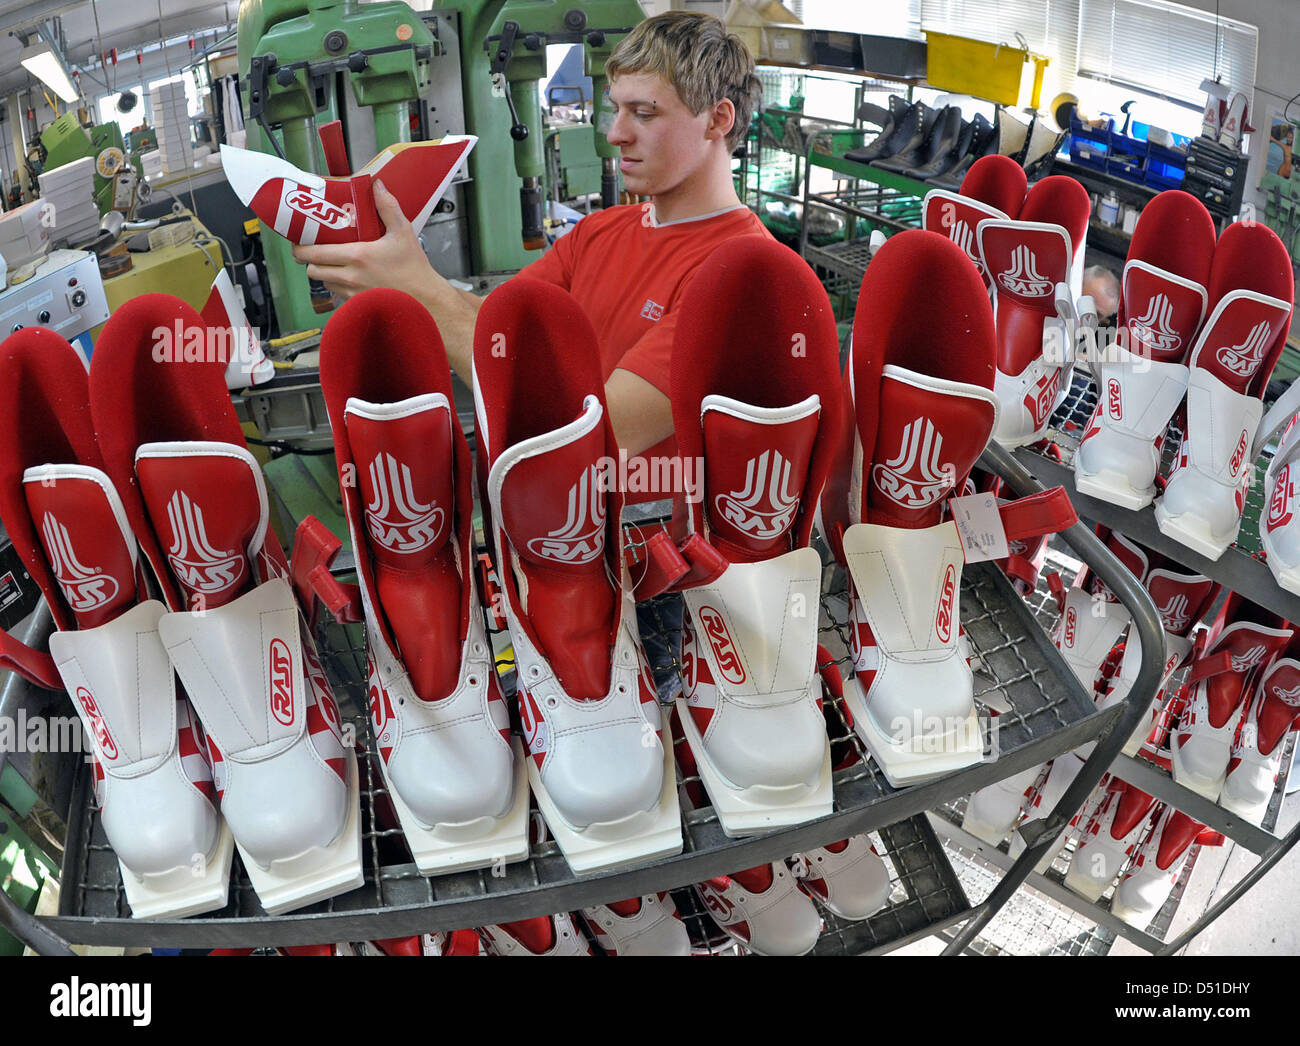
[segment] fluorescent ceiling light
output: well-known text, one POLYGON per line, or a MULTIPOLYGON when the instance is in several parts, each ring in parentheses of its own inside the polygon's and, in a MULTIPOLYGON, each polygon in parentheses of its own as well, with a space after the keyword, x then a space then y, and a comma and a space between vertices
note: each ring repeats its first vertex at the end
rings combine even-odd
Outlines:
POLYGON ((20 64, 36 77, 52 89, 63 102, 71 103, 77 100, 78 94, 62 57, 52 44, 46 40, 44 30, 32 44, 23 48, 20 54, 20 64))

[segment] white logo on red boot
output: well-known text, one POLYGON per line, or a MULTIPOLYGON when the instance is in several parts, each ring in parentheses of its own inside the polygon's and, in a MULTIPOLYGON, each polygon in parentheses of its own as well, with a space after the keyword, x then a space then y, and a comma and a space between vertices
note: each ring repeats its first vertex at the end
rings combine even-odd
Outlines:
POLYGON ((1268 346, 1270 327, 1268 321, 1262 321, 1252 329, 1243 342, 1236 345, 1220 347, 1216 352, 1216 358, 1223 367, 1238 377, 1251 377, 1258 367, 1268 346))
POLYGON ((937 503, 954 484, 952 467, 940 463, 942 436, 928 418, 918 417, 904 427, 897 456, 885 463, 873 467, 872 476, 877 486, 885 496, 906 509, 922 509, 937 503))
POLYGON ((1242 654, 1231 657, 1231 671, 1235 673, 1244 673, 1259 664, 1266 652, 1265 646, 1261 644, 1251 648, 1242 654))
POLYGON ((791 463, 782 456, 778 450, 764 450, 758 457, 748 459, 744 484, 742 490, 718 495, 714 502, 722 517, 740 530, 755 538, 769 539, 781 536, 790 526, 798 506, 798 497, 788 489, 792 470, 791 463))
POLYGON ((1011 293, 1024 297, 1042 297, 1052 293, 1053 283, 1038 273, 1036 255, 1026 245, 1020 244, 1013 249, 1011 267, 999 274, 997 278, 998 283, 1011 293))
POLYGON ((373 500, 366 506, 367 526, 372 537, 384 548, 402 554, 411 554, 427 548, 441 535, 446 517, 444 510, 434 502, 422 504, 414 492, 410 467, 397 461, 391 454, 379 453, 370 464, 368 470, 373 492, 373 500))
POLYGON ((963 251, 973 263, 981 275, 985 276, 986 268, 976 248, 974 235, 969 225, 965 220, 961 218, 952 227, 951 238, 963 251))
POLYGON ((1300 707, 1300 684, 1295 687, 1284 689, 1275 685, 1271 688, 1273 695, 1290 707, 1300 707))
POLYGON ((597 466, 593 464, 584 471, 577 482, 569 489, 566 522, 560 527, 548 532, 546 536, 529 540, 526 547, 541 558, 564 564, 585 564, 600 556, 604 548, 605 506, 600 494, 597 466))
POLYGON ((1189 609, 1189 601, 1184 593, 1173 593, 1166 604, 1158 609, 1165 629, 1173 633, 1181 633, 1186 627, 1190 616, 1189 609))
POLYGON ((65 526, 51 514, 45 513, 42 525, 42 531, 55 575, 70 606, 74 611, 83 612, 94 610, 105 605, 119 593, 119 585, 115 578, 101 570, 88 567, 81 563, 72 547, 70 536, 65 526))
POLYGON ((192 501, 183 490, 177 490, 168 503, 168 518, 173 534, 173 542, 167 553, 168 559, 181 583, 195 591, 207 594, 219 593, 231 587, 240 579, 242 572, 242 556, 236 551, 219 551, 212 546, 206 533, 202 509, 192 501))
POLYGON ((1128 321, 1139 341, 1153 350, 1170 351, 1180 348, 1182 342, 1181 335, 1172 328, 1173 306, 1169 298, 1163 293, 1159 293, 1150 299, 1143 315, 1128 321))

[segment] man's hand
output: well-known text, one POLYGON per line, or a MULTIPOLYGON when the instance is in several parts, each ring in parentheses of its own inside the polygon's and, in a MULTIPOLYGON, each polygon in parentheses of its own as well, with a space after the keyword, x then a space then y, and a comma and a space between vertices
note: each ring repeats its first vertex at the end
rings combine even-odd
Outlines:
POLYGON ((396 198, 377 179, 372 185, 376 209, 387 230, 379 240, 359 243, 295 246, 292 253, 296 261, 307 264, 307 277, 321 281, 332 291, 344 299, 373 287, 387 287, 405 291, 427 304, 442 279, 432 268, 396 198))

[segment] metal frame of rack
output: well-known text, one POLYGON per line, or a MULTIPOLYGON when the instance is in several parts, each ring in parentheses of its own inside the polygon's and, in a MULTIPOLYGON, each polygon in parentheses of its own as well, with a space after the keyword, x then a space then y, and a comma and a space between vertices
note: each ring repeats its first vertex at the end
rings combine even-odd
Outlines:
MULTIPOLYGON (((1091 374, 1082 366, 1076 369, 1071 389, 1051 419, 1046 441, 1057 448, 1053 455, 1031 447, 1016 450, 1015 459, 1044 484, 1065 486, 1080 517, 1105 525, 1218 582, 1290 621, 1300 622, 1300 598, 1279 588, 1259 550, 1259 520, 1263 505, 1263 477, 1271 453, 1267 449, 1255 463, 1238 538, 1217 561, 1211 561, 1160 532, 1151 506, 1135 512, 1079 493, 1074 486, 1073 459, 1081 436, 1098 398, 1091 374)), ((1172 942, 1152 938, 1136 942, 1156 954, 1169 954, 1181 949, 1240 898, 1300 840, 1300 826, 1280 837, 1274 831, 1283 797, 1286 775, 1281 776, 1261 826, 1256 826, 1177 783, 1165 769, 1144 760, 1120 755, 1114 768, 1116 775, 1219 832, 1261 858, 1245 877, 1172 942)), ((1177 455, 1182 433, 1172 427, 1163 447, 1164 467, 1177 455)), ((1291 737, 1283 754, 1284 766, 1297 741, 1291 737)))
MULTIPOLYGON (((824 951, 881 951, 996 912, 997 902, 970 906, 922 812, 1099 737, 1096 752, 1065 799, 1052 815, 1065 823, 1095 784, 1149 702, 1161 664, 1155 654, 1146 659, 1128 705, 1100 711, 1074 679, 1031 611, 996 566, 980 563, 966 566, 961 593, 961 618, 977 663, 976 696, 982 712, 998 707, 996 746, 986 761, 930 783, 899 791, 890 788, 851 732, 830 735, 833 745, 854 747, 860 759, 835 774, 835 813, 798 827, 741 840, 726 839, 711 808, 692 809, 686 792, 693 779, 682 780, 685 849, 682 855, 626 870, 576 878, 552 842, 535 843, 528 859, 493 873, 487 870, 425 878, 412 865, 397 830, 379 825, 373 800, 384 791, 364 710, 364 659, 358 627, 327 622, 318 630, 323 663, 345 716, 355 722, 370 759, 361 761, 365 880, 362 888, 294 914, 266 917, 241 871, 232 884, 232 903, 217 915, 178 920, 132 921, 122 898, 118 866, 102 834, 83 767, 71 803, 59 915, 37 921, 0 908, 0 922, 50 951, 65 939, 79 943, 192 947, 286 945, 383 938, 515 920, 676 888, 774 860, 862 832, 879 831, 888 859, 904 884, 903 896, 865 923, 846 925, 827 919, 831 935, 818 946, 824 951)), ((1157 651, 1158 619, 1147 595, 1087 529, 1077 525, 1065 536, 1077 553, 1110 585, 1152 639, 1143 649, 1157 651)), ((847 662, 848 613, 843 570, 827 560, 821 610, 821 640, 840 664, 847 662)), ((667 622, 642 623, 642 633, 658 650, 650 655, 661 685, 681 676, 676 650, 678 624, 669 611, 667 622)), ((1014 487, 1024 485, 1017 462, 992 447, 983 461, 1014 487)), ((1001 885, 1021 882, 1029 869, 1013 866, 1001 885)), ((663 598, 641 609, 668 611, 672 602, 663 598)))

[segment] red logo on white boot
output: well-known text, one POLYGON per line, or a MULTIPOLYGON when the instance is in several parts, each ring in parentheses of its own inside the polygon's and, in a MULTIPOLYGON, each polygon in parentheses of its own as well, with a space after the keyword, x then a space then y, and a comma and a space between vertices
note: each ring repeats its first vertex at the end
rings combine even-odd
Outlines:
POLYGON ((77 687, 76 696, 90 722, 98 744, 106 761, 114 761, 118 756, 118 749, 91 693, 84 687, 77 687))
POLYGON ((1043 425, 1050 413, 1055 402, 1059 389, 1061 373, 1059 369, 1054 369, 1041 376, 1023 400, 1026 408, 1030 413, 1036 427, 1043 425))
POLYGON ((727 629, 725 621, 720 613, 712 607, 704 606, 699 609, 699 616, 712 649, 719 671, 725 680, 735 685, 743 684, 747 678, 744 668, 727 629))
POLYGON ((415 495, 410 467, 399 462, 390 454, 380 452, 369 465, 369 476, 374 493, 373 499, 366 507, 367 527, 372 537, 384 548, 402 554, 416 553, 430 546, 441 536, 446 519, 446 512, 434 502, 422 503, 415 495))
POLYGON ((168 518, 173 536, 172 544, 167 553, 168 560, 181 583, 195 591, 206 594, 216 594, 230 588, 239 581, 242 573, 242 556, 235 550, 223 551, 215 549, 211 544, 206 533, 202 509, 182 490, 177 490, 168 502, 168 518))
POLYGON ((276 720, 285 726, 292 726, 294 718, 294 697, 292 656, 286 643, 278 637, 271 641, 268 651, 269 692, 271 711, 276 720))
POLYGON ((1182 346, 1182 337, 1172 326, 1174 311, 1172 301, 1163 293, 1158 293, 1149 300, 1145 312, 1139 317, 1129 320, 1129 325, 1140 344, 1154 350, 1170 352, 1182 346))
POLYGON ((604 547, 605 507, 600 491, 597 465, 592 464, 569 489, 566 522, 543 537, 531 539, 527 543, 528 549, 541 558, 564 564, 582 564, 590 562, 600 556, 604 547))
POLYGON ((1011 266, 997 276, 997 282, 1011 293, 1025 297, 1044 297, 1053 291, 1053 283, 1038 272, 1036 255, 1025 244, 1020 244, 1013 250, 1011 266))
POLYGON ((1267 524, 1270 530, 1281 526, 1289 522, 1293 515, 1290 507, 1292 496, 1292 485, 1290 477, 1290 464, 1284 466, 1277 474, 1273 491, 1270 500, 1267 524))
POLYGON ((745 479, 741 490, 718 495, 714 502, 722 517, 750 536, 761 539, 779 538, 789 527, 798 507, 798 497, 788 489, 793 466, 777 449, 769 449, 747 462, 745 479))
POLYGON ((1064 630, 1064 639, 1066 647, 1073 648, 1075 642, 1077 618, 1075 608, 1071 605, 1066 612, 1064 630))
POLYGON ((926 508, 938 502, 954 485, 954 471, 950 465, 943 465, 940 460, 943 438, 928 418, 918 417, 904 427, 898 452, 894 458, 873 467, 872 476, 877 486, 885 496, 904 508, 914 510, 926 508))
POLYGON ((67 528, 52 514, 46 513, 42 523, 42 532, 56 578, 71 608, 77 612, 91 611, 105 605, 119 593, 119 585, 115 578, 99 569, 88 567, 81 563, 73 549, 67 528))
POLYGON ((942 584, 935 626, 936 634, 942 643, 947 643, 951 638, 951 632, 953 613, 953 604, 956 587, 956 572, 953 565, 949 564, 946 569, 942 584))
POLYGON ((1262 321, 1254 327, 1243 341, 1237 345, 1220 347, 1216 352, 1216 358, 1223 367, 1235 375, 1245 378, 1252 376, 1258 367, 1270 341, 1270 326, 1268 321, 1262 321))
POLYGON ((1244 430, 1240 434, 1237 446, 1230 461, 1231 474, 1235 477, 1241 468, 1244 458, 1249 446, 1249 435, 1248 431, 1244 430))
POLYGON ((1119 380, 1113 377, 1108 379, 1107 386, 1107 406, 1108 416, 1114 420, 1123 420, 1122 390, 1119 380))

